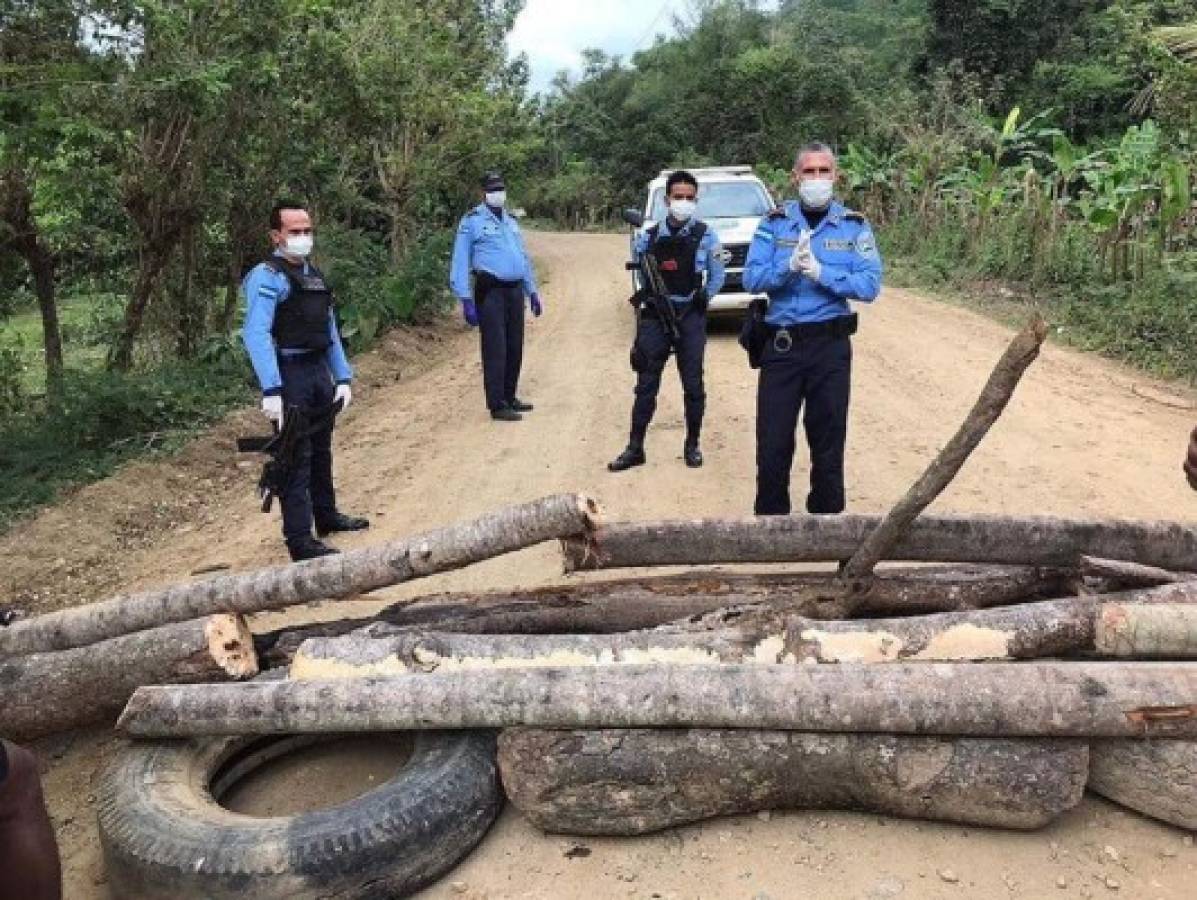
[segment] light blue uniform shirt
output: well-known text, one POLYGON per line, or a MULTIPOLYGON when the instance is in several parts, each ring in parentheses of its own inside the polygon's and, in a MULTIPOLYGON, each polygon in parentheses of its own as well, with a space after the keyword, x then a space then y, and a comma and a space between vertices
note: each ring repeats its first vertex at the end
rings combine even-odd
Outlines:
POLYGON ((865 218, 834 201, 811 236, 811 249, 821 266, 819 281, 790 270, 790 261, 802 231, 809 228, 798 202, 789 202, 784 205, 784 215, 771 215, 761 219, 749 250, 742 280, 748 291, 767 293, 771 301, 765 319, 768 324, 782 326, 819 322, 850 314, 849 299, 872 302, 881 290, 882 264, 873 233, 865 218))
POLYGON ((529 296, 537 292, 535 278, 531 262, 526 252, 518 222, 510 213, 506 212, 500 217, 484 203, 473 209, 463 217, 458 229, 454 247, 450 272, 450 289, 458 299, 473 299, 470 275, 475 272, 484 272, 501 281, 522 283, 525 294, 529 296))
MULTIPOLYGON (((725 267, 722 260, 722 248, 714 230, 708 227, 701 240, 697 249, 695 261, 695 271, 705 275, 704 287, 709 298, 713 298, 722 288, 726 279, 725 267)), ((668 217, 658 224, 658 239, 678 235, 686 235, 697 220, 691 219, 675 232, 668 217)), ((646 229, 636 236, 633 248, 634 261, 638 262, 648 248, 649 238, 648 230, 646 229)), ((683 303, 692 300, 691 296, 670 296, 673 303, 683 303)))
MULTIPOLYGON (((247 312, 242 332, 243 341, 248 352, 254 369, 264 393, 279 393, 282 385, 277 358, 277 353, 305 352, 276 347, 271 331, 277 306, 287 300, 292 287, 286 276, 269 268, 265 263, 260 263, 247 274, 242 285, 247 304, 247 312)), ((335 381, 342 384, 351 381, 353 374, 338 333, 334 314, 330 309, 329 322, 330 345, 326 351, 326 359, 335 381)), ((311 269, 305 260, 304 265, 305 274, 311 269)), ((282 256, 276 251, 274 256, 282 256)))

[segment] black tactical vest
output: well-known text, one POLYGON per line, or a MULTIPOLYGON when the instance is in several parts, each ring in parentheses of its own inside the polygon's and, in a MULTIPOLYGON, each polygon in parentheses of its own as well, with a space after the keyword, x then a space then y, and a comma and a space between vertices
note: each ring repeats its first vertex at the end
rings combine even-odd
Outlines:
POLYGON ((702 285, 702 277, 696 270, 696 260, 698 250, 708 226, 703 222, 696 222, 683 234, 660 235, 660 225, 655 225, 648 230, 649 252, 657 259, 662 277, 670 294, 676 296, 689 296, 702 285))
POLYGON ((331 345, 329 316, 333 303, 333 295, 319 270, 309 264, 306 274, 302 264, 296 265, 279 256, 272 256, 265 261, 267 267, 284 275, 290 284, 290 292, 286 299, 276 306, 271 332, 277 347, 281 349, 300 349, 323 351, 331 345))

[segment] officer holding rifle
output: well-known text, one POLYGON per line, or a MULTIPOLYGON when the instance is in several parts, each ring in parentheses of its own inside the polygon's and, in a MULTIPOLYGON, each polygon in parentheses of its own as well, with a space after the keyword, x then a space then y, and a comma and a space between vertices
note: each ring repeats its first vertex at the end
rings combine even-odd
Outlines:
POLYGON ((629 300, 637 311, 637 329, 631 357, 637 375, 628 446, 607 467, 614 473, 646 463, 645 438, 656 408, 662 373, 671 353, 675 353, 683 388, 686 428, 683 454, 687 467, 698 468, 704 463, 699 443, 705 404, 703 374, 708 302, 723 286, 725 275, 721 248, 716 234, 697 218, 698 181, 691 173, 681 170, 673 172, 666 181, 667 216, 638 236, 634 250, 639 289, 629 300))

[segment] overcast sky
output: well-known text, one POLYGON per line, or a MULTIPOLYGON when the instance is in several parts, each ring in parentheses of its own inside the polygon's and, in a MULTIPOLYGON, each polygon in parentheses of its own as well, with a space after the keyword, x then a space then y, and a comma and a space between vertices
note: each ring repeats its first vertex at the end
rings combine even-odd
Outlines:
POLYGON ((581 70, 581 50, 594 47, 628 59, 637 50, 651 45, 657 33, 671 34, 674 12, 686 12, 687 0, 581 0, 528 0, 507 42, 512 55, 526 52, 531 66, 531 91, 543 91, 558 71, 564 69, 576 74, 581 70))

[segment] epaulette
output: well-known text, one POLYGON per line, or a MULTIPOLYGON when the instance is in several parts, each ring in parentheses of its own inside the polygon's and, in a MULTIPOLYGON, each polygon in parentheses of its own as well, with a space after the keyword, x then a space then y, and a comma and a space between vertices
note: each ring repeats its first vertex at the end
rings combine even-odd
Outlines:
POLYGON ((767 213, 766 218, 773 220, 786 217, 787 215, 786 211, 783 207, 779 206, 774 208, 767 213))
POLYGON ((853 210, 847 210, 844 214, 843 218, 847 220, 860 222, 863 223, 867 223, 867 218, 860 212, 853 210))

